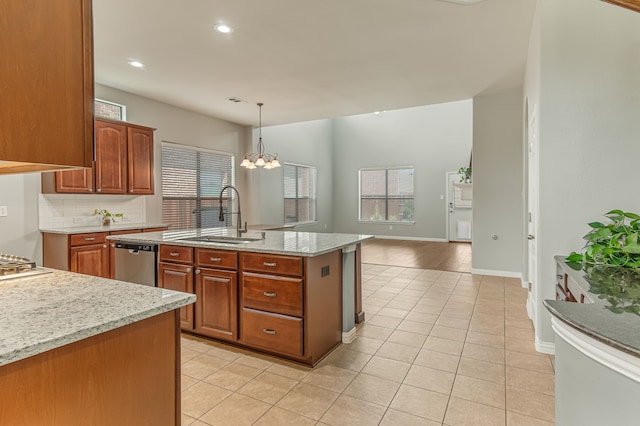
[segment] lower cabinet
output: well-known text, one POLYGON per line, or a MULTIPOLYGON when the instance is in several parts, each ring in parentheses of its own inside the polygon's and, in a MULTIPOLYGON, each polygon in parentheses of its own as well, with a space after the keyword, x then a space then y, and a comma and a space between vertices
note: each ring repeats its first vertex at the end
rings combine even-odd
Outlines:
POLYGON ((106 243, 77 246, 70 247, 70 265, 69 270, 72 272, 107 278, 109 277, 109 251, 106 243))
POLYGON ((342 256, 340 250, 313 257, 286 256, 167 245, 160 245, 159 283, 161 287, 197 294, 196 304, 181 308, 180 319, 183 330, 291 359, 313 366, 342 341, 342 256))
POLYGON ((237 272, 233 272, 200 268, 196 268, 195 292, 197 296, 195 319, 195 331, 203 335, 216 338, 235 341, 238 337, 237 284, 237 272))

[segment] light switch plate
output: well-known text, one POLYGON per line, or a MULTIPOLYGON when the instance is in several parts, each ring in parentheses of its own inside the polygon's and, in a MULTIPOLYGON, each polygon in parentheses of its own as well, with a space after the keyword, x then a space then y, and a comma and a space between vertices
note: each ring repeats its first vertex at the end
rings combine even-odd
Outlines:
POLYGON ((0 217, 7 217, 8 215, 8 210, 7 206, 0 206, 0 217))

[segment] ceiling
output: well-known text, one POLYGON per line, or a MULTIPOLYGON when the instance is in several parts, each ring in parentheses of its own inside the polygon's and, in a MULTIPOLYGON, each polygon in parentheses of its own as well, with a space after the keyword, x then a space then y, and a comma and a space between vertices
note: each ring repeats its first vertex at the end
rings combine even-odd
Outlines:
POLYGON ((263 102, 263 125, 281 124, 411 107, 472 98, 477 95, 499 92, 522 84, 536 0, 486 0, 467 5, 432 0, 94 0, 95 79, 97 83, 208 115, 247 125, 258 125, 258 102, 263 102), (228 23, 234 30, 229 34, 219 34, 212 29, 216 23, 228 23), (135 58, 145 64, 143 69, 132 68, 127 62, 135 58), (236 97, 247 102, 231 103, 228 97, 236 97))

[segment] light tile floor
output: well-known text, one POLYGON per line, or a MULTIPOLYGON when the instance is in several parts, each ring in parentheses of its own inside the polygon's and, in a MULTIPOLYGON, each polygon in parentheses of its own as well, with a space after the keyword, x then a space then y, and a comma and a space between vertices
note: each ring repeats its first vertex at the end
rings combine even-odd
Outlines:
POLYGON ((356 340, 350 344, 342 344, 313 369, 198 338, 184 335, 182 342, 182 425, 188 425, 452 425, 551 425, 554 421, 554 378, 551 357, 535 352, 533 329, 525 311, 526 290, 521 287, 519 280, 441 271, 363 264, 363 302, 367 321, 358 327, 356 340))

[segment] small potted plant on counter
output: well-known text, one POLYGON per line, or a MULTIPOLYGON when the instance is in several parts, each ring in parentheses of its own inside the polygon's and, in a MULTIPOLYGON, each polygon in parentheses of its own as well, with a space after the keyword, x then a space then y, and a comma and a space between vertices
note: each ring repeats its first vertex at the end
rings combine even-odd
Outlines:
POLYGON ((122 218, 124 214, 120 213, 110 213, 108 210, 104 209, 95 209, 93 213, 94 215, 98 215, 101 217, 102 225, 105 226, 109 226, 111 223, 112 220, 115 224, 115 218, 122 218))
POLYGON ((466 167, 462 166, 457 172, 460 177, 460 182, 463 183, 471 183, 471 179, 472 169, 471 167, 466 167))

